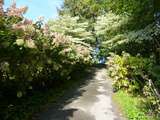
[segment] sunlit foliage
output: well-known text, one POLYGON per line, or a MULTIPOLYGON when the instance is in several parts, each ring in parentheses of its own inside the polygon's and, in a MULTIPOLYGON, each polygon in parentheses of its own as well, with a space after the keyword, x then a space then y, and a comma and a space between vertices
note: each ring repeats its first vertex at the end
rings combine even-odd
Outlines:
POLYGON ((67 80, 71 79, 72 73, 79 69, 83 69, 87 66, 91 64, 91 60, 90 51, 89 47, 81 44, 74 43, 74 38, 67 36, 63 32, 57 31, 51 31, 46 24, 45 26, 41 20, 34 22, 23 17, 23 15, 26 11, 27 7, 17 8, 15 3, 8 8, 6 12, 2 9, 3 1, 1 1, 0 4, 1 11, 0 24, 0 92, 0 99, 6 99, 5 104, 4 103, 5 108, 2 113, 0 108, 0 119, 7 118, 4 120, 8 120, 11 116, 6 112, 10 110, 8 106, 16 99, 24 97, 28 95, 32 91, 47 88, 53 86, 56 81, 67 80))

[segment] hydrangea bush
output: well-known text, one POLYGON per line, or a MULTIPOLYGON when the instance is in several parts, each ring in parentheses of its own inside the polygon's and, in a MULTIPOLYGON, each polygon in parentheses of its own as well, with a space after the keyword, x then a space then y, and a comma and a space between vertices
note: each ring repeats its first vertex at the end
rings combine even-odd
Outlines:
POLYGON ((27 7, 17 8, 15 3, 9 8, 4 13, 3 6, 3 1, 1 0, 0 3, 0 63, 0 97, 8 97, 12 98, 16 97, 20 98, 26 95, 28 90, 34 90, 51 85, 56 81, 71 79, 72 73, 78 69, 84 69, 80 66, 86 66, 91 64, 91 60, 90 51, 89 47, 84 46, 84 45, 73 42, 73 38, 69 37, 64 34, 53 31, 50 30, 47 25, 43 25, 43 22, 40 20, 35 23, 23 17, 23 13, 26 13, 27 7))

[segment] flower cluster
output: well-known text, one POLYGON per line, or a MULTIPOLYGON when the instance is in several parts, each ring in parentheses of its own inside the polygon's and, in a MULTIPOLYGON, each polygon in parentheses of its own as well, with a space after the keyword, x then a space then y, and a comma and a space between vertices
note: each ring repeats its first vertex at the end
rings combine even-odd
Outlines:
POLYGON ((55 46, 63 46, 61 45, 65 46, 68 46, 71 42, 67 37, 58 33, 52 33, 53 41, 52 45, 53 44, 55 46))
POLYGON ((27 7, 25 7, 27 6, 18 8, 17 9, 16 4, 14 1, 12 4, 7 10, 6 14, 9 16, 22 17, 23 17, 23 14, 27 11, 27 7))
POLYGON ((17 30, 21 30, 25 31, 26 26, 28 25, 32 25, 33 24, 32 20, 26 19, 24 19, 24 20, 16 24, 14 24, 12 25, 13 29, 17 30))
POLYGON ((5 1, 1 0, 0 1, 0 15, 1 17, 4 13, 3 8, 3 2, 5 1))
POLYGON ((81 45, 76 45, 75 49, 76 51, 79 55, 80 56, 86 57, 90 55, 90 52, 88 48, 81 45))

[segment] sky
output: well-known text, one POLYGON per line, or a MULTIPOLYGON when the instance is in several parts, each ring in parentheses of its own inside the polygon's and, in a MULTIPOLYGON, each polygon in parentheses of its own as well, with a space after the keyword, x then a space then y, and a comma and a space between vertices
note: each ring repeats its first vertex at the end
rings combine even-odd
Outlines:
MULTIPOLYGON (((28 6, 28 10, 26 14, 24 16, 30 19, 35 20, 39 17, 42 16, 46 19, 44 20, 47 20, 52 18, 56 19, 54 18, 57 18, 58 15, 57 8, 59 8, 63 5, 63 1, 65 0, 16 0, 17 6, 17 7, 22 6, 28 6)), ((4 7, 7 8, 11 4, 13 0, 3 0, 5 1, 4 5, 5 3, 4 7)))

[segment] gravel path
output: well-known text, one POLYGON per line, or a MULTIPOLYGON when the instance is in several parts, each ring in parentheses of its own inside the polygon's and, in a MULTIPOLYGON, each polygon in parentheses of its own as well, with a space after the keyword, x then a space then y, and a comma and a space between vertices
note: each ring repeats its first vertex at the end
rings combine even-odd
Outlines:
POLYGON ((96 73, 86 81, 85 85, 80 86, 77 90, 72 93, 72 91, 70 94, 63 98, 61 98, 60 102, 55 105, 52 106, 45 111, 40 114, 38 120, 123 120, 123 119, 119 112, 117 112, 117 108, 115 106, 112 102, 112 87, 110 79, 106 77, 106 70, 103 68, 99 69, 96 69, 95 72, 96 73))

